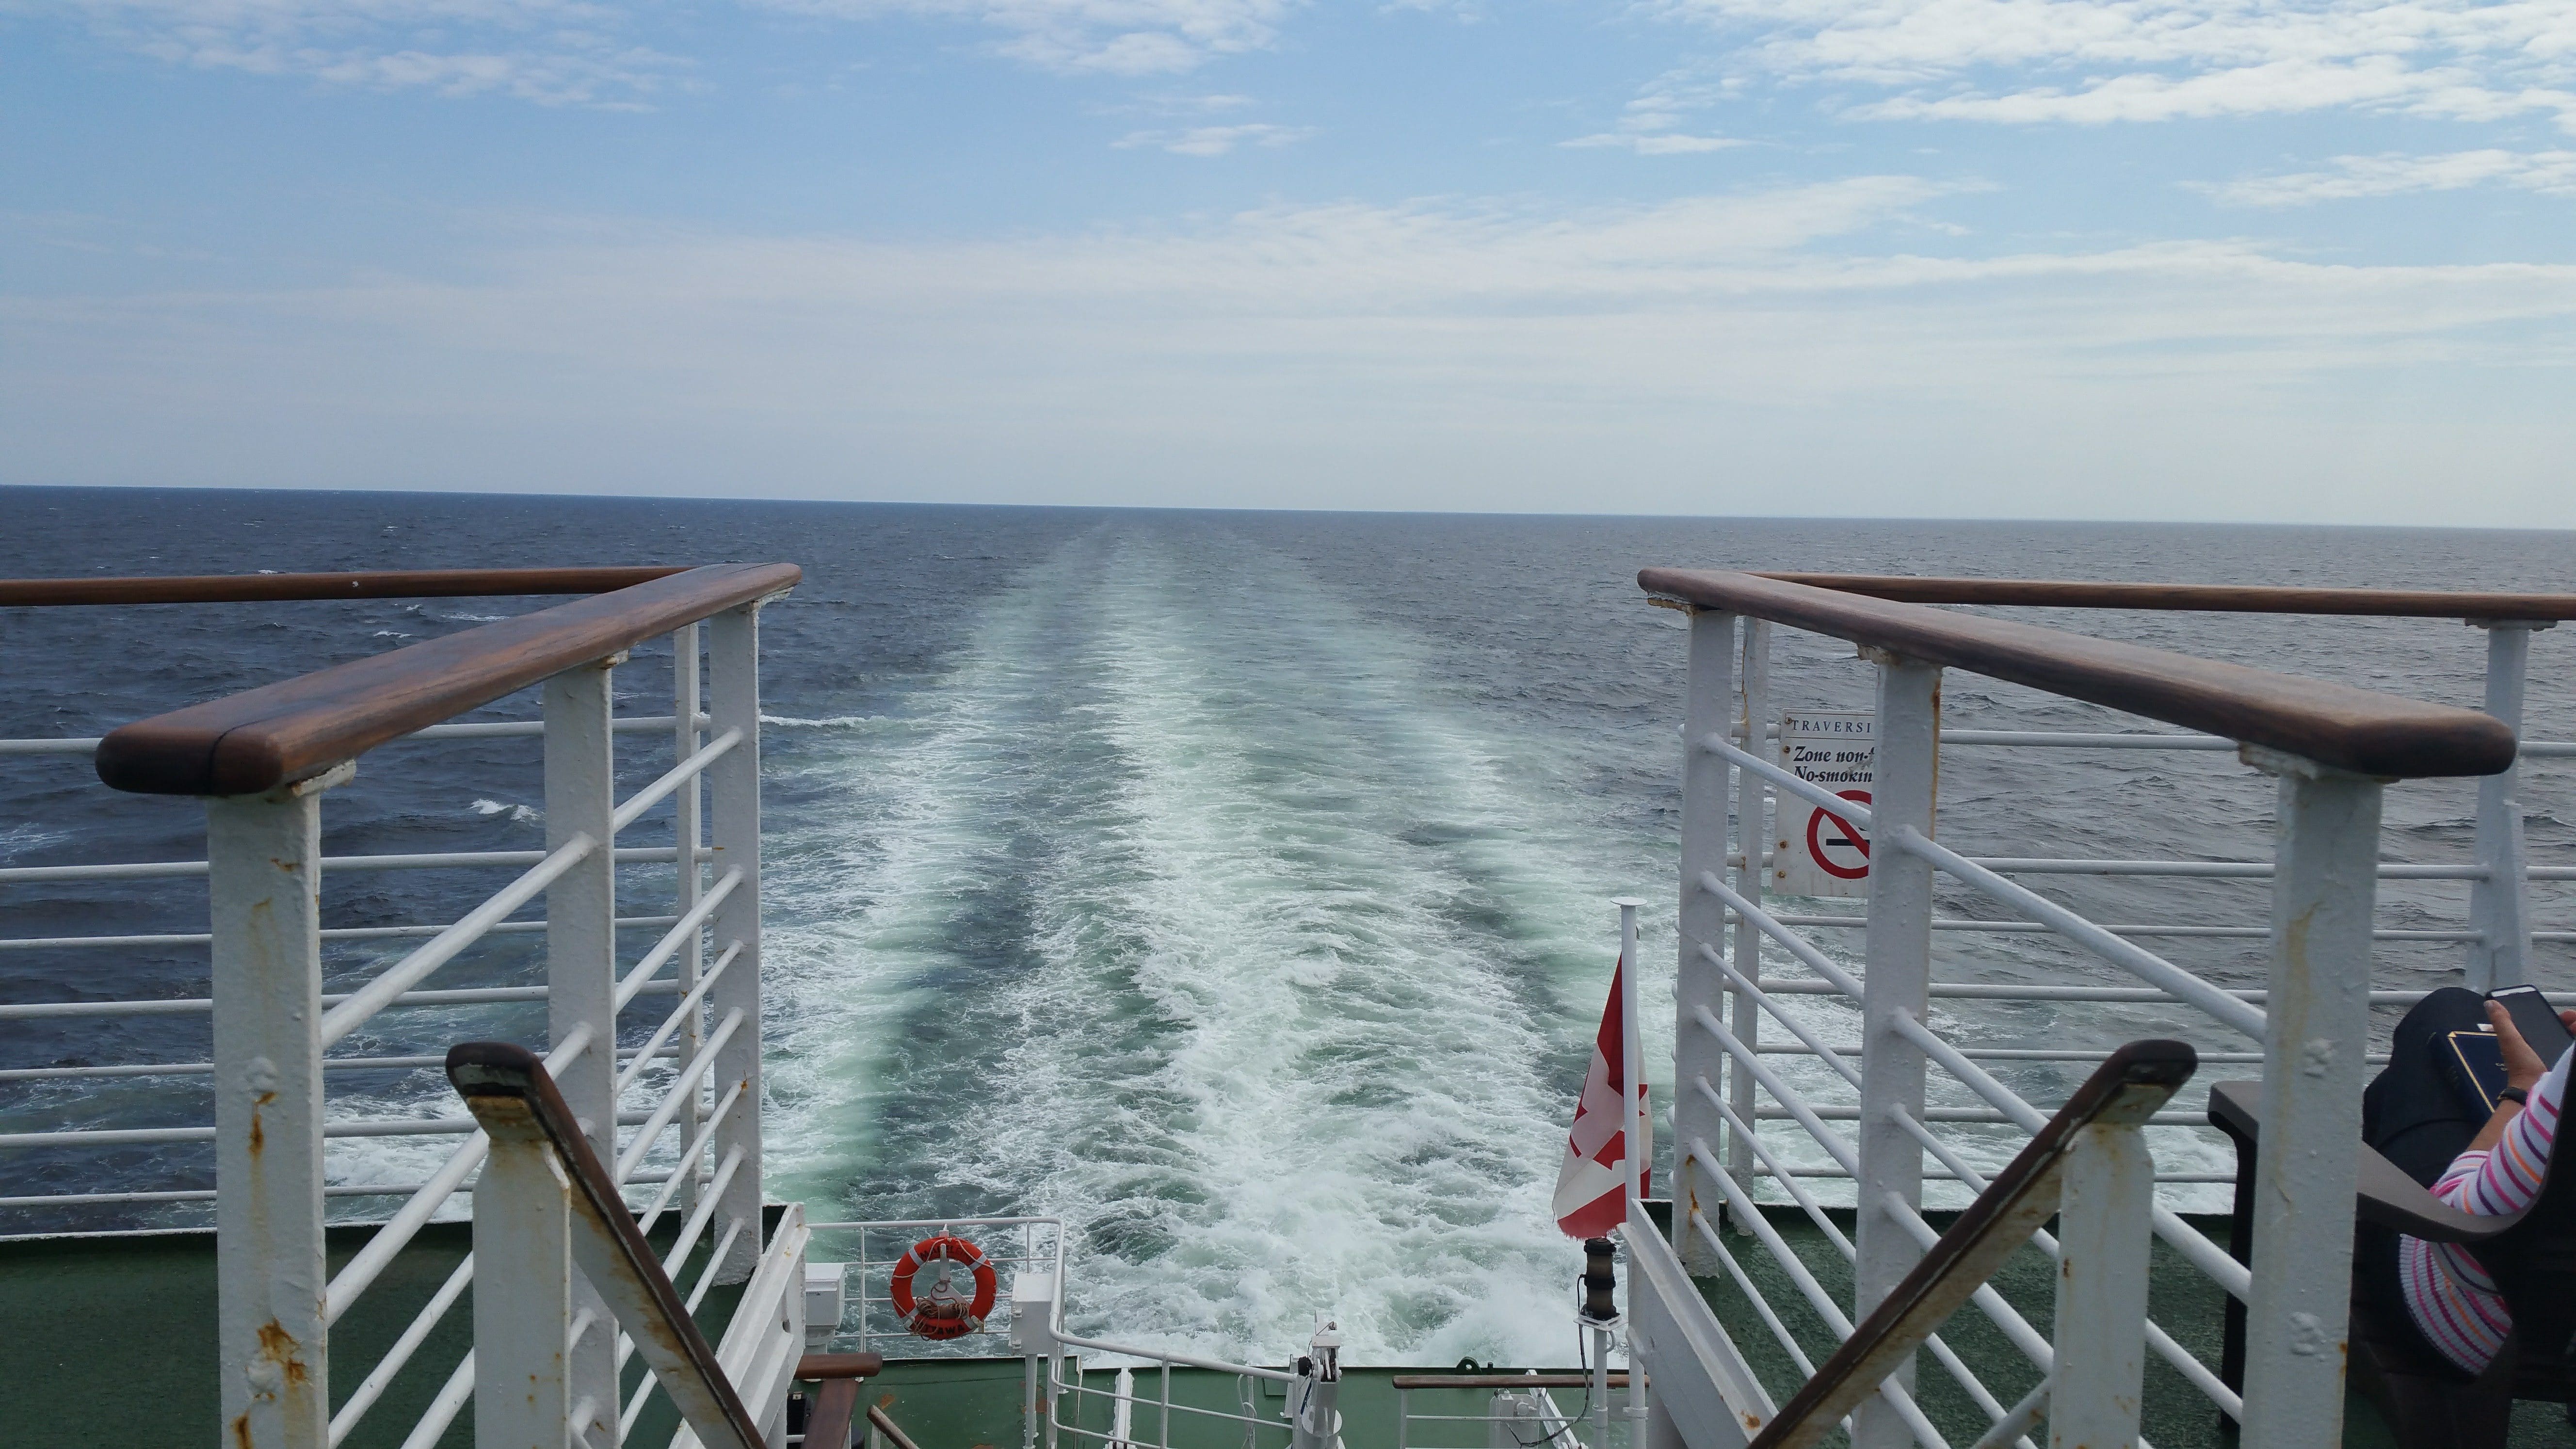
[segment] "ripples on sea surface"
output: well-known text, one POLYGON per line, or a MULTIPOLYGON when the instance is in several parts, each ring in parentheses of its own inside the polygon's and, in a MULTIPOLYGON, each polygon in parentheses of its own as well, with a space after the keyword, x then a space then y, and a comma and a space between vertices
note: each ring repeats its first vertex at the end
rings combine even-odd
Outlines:
MULTIPOLYGON (((1060 1212, 1073 1224, 1072 1314, 1082 1329, 1277 1359, 1329 1308, 1361 1361, 1564 1361, 1570 1257, 1546 1216, 1553 1172, 1609 972, 1616 894, 1645 896, 1649 1060, 1669 1062, 1672 913, 1682 624, 1636 592, 1639 565, 2440 588, 2576 589, 2569 535, 2284 528, 1252 514, 315 494, 9 490, 0 570, 16 576, 793 560, 807 583, 764 614, 771 1191, 837 1217, 1060 1212)), ((544 604, 538 599, 11 611, 6 735, 91 735, 125 721, 544 604)), ((2271 787, 2224 754, 1957 750, 1943 760, 1941 835, 1972 855, 2267 857, 2271 787)), ((2453 622, 2027 612, 2035 622, 2475 706, 2486 636, 2453 622)), ((531 848, 543 840, 534 740, 384 748, 324 811, 330 852, 531 848)), ((200 856, 194 802, 108 795, 78 758, 6 761, 0 865, 200 856)), ((0 1000, 201 996, 203 949, 0 953, 0 1000)), ((203 882, 7 887, 5 935, 203 930, 203 882)), ((0 1131, 187 1123, 212 1115, 202 1078, 0 1085, 0 1131)), ((2168 1010, 1958 1002, 1940 1024, 1983 1046, 2099 1045, 2177 1027, 2216 1049, 2241 1045, 2168 1010)), ((204 1059, 203 1018, 117 1018, 0 1025, 0 1066, 204 1059)), ((2099 921, 2262 922, 2263 883, 2038 878, 2099 921)), ((13 1153, 12 1192, 210 1185, 205 1149, 136 1147, 103 1154, 13 1153)), ((496 882, 458 872, 376 872, 325 880, 326 925, 440 921, 496 882)), ((1936 968, 1945 979, 2123 984, 2112 970, 2038 937, 1943 933, 1936 968)), ((2393 789, 2385 845, 2393 860, 2465 859, 2475 796, 2464 782, 2393 789)), ((1781 707, 1867 708, 1871 679, 1846 645, 1782 631, 1773 678, 1781 707)), ((1952 727, 2128 728, 2136 721, 1954 673, 1944 699, 1952 727)), ((541 1008, 388 1013, 343 1050, 434 1053, 461 1036, 542 1032, 541 1008)), ((337 1117, 452 1114, 436 1072, 333 1076, 337 1117)), ((335 1181, 417 1181, 453 1139, 335 1141, 335 1181)), ((2538 636, 2529 717, 2534 737, 2576 736, 2566 632, 2538 636)), ((2534 859, 2570 861, 2570 770, 2526 766, 2534 859)), ((2383 926, 2455 925, 2465 882, 2386 882, 2383 926)), ((536 938, 500 937, 440 973, 439 987, 528 982, 536 938)), ((2260 941, 2165 941, 2170 956, 2229 984, 2260 980, 2260 941)), ((191 1208, 0 1215, 0 1231, 206 1221, 191 1208)), ((645 648, 618 677, 624 713, 668 712, 667 653, 645 648)), ((2382 985, 2442 983, 2460 948, 2382 946, 2382 985)), ((2035 1100, 2052 1100, 2081 1070, 2041 1063, 1999 1074, 2035 1100)), ((2220 1167, 2216 1146, 2176 1132, 2156 1143, 2168 1169, 2220 1167)), ((334 989, 400 954, 381 944, 329 954, 334 989)), ((631 782, 667 766, 665 740, 620 736, 631 782)), ((2539 925, 2576 925, 2576 889, 2537 887, 2539 925)), ((657 911, 669 877, 632 871, 628 910, 657 911)), ((2543 984, 2570 985, 2568 948, 2542 947, 2543 984)), ((1947 887, 1942 915, 1997 914, 1947 887)), ((479 717, 530 717, 523 697, 479 717)))

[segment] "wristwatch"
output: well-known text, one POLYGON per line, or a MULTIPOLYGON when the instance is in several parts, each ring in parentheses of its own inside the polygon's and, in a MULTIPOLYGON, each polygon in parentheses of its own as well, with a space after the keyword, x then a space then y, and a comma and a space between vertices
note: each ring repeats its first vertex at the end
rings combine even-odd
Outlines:
POLYGON ((2502 1102, 2510 1101, 2520 1105, 2528 1106, 2528 1090, 2520 1087, 2507 1087, 2498 1092, 2499 1106, 2502 1102))

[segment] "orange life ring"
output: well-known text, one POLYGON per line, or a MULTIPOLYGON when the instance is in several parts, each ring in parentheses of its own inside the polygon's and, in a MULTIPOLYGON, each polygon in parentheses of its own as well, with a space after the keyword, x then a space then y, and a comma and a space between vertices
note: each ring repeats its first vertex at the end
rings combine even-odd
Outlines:
POLYGON ((907 1250, 891 1275, 890 1302, 910 1333, 931 1340, 951 1340, 981 1330, 997 1299, 997 1275, 981 1251, 965 1239, 943 1233, 924 1239, 907 1250), (925 1263, 944 1259, 970 1268, 976 1288, 971 1302, 956 1293, 944 1272, 923 1299, 915 1300, 913 1278, 925 1263))

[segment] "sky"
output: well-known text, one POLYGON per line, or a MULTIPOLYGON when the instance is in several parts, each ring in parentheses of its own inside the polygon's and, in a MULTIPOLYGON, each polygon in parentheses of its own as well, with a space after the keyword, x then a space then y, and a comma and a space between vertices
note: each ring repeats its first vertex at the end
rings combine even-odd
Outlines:
POLYGON ((0 483, 363 487, 1043 503, 1832 516, 2125 518, 2576 527, 2576 0, 751 0, 0 0, 0 483))

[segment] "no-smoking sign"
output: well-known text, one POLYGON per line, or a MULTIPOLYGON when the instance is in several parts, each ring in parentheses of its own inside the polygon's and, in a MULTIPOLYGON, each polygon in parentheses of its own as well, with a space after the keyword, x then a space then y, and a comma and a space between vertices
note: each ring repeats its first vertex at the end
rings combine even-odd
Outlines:
MULTIPOLYGON (((1817 897, 1866 896, 1871 846, 1865 834, 1844 816, 1783 791, 1780 815, 1784 838, 1777 841, 1770 889, 1781 894, 1817 897)), ((1871 805, 1875 758, 1875 718, 1871 713, 1793 713, 1784 718, 1780 737, 1782 764, 1802 779, 1864 807, 1871 805)))

